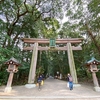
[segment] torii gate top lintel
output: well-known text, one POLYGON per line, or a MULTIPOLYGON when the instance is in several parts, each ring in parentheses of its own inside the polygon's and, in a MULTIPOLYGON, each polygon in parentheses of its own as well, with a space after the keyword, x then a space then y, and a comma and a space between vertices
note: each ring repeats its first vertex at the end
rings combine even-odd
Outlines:
MULTIPOLYGON (((37 38, 24 38, 21 40, 25 43, 35 43, 36 42, 40 44, 48 44, 50 40, 51 39, 45 39, 39 38, 41 39, 37 38)), ((62 44, 70 42, 71 43, 78 43, 82 42, 83 38, 65 38, 63 39, 55 39, 55 42, 59 44, 60 43, 64 43, 62 44)))

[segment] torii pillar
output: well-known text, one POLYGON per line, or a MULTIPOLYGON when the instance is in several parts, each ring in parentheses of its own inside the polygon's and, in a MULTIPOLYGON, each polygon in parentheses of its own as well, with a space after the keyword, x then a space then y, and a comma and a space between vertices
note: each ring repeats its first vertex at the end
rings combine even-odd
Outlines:
POLYGON ((73 78, 73 81, 76 85, 78 83, 76 71, 75 66, 73 54, 72 49, 71 43, 67 43, 67 45, 68 51, 67 49, 69 63, 70 71, 71 74, 73 78))
POLYGON ((29 85, 30 84, 34 83, 35 78, 36 66, 37 62, 38 48, 38 43, 34 43, 34 46, 32 56, 30 69, 28 81, 29 85))

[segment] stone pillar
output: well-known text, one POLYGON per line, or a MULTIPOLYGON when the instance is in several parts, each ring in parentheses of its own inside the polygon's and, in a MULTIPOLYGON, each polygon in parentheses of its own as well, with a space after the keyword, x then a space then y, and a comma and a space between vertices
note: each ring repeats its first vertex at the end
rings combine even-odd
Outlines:
POLYGON ((93 81, 94 85, 94 89, 96 92, 100 92, 100 89, 99 84, 97 79, 96 74, 95 72, 92 72, 93 81))
POLYGON ((10 73, 8 80, 7 85, 5 89, 5 92, 11 92, 12 88, 13 87, 11 87, 14 74, 15 73, 11 72, 10 73))
POLYGON ((73 78, 73 81, 76 85, 78 82, 76 72, 74 61, 73 53, 72 50, 71 43, 67 43, 67 47, 68 51, 67 49, 69 63, 70 71, 71 74, 73 78))
POLYGON ((96 75, 96 73, 94 72, 92 72, 93 82, 95 87, 99 87, 98 81, 96 75))
POLYGON ((29 84, 34 83, 35 79, 36 66, 37 62, 38 49, 38 43, 34 43, 34 47, 32 55, 31 63, 29 75, 28 82, 29 84))

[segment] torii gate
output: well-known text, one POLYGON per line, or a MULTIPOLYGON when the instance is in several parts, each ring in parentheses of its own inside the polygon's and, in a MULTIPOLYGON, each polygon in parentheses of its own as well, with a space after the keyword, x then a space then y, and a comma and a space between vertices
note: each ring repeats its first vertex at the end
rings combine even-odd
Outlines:
MULTIPOLYGON (((47 47, 38 46, 41 44, 48 44, 50 43, 50 39, 44 39, 30 38, 24 38, 21 40, 25 43, 34 44, 34 46, 32 47, 24 47, 23 50, 33 50, 30 69, 28 81, 29 85, 30 84, 34 83, 35 77, 36 68, 37 60, 38 50, 42 51, 44 50, 48 50, 51 48, 46 46, 47 47)), ((68 38, 64 39, 55 39, 55 43, 58 44, 66 44, 66 46, 62 47, 55 47, 54 51, 55 50, 62 51, 60 50, 65 51, 67 51, 68 55, 69 66, 70 68, 70 72, 73 78, 73 82, 77 84, 78 83, 76 71, 75 66, 73 54, 73 51, 71 50, 82 50, 81 46, 77 46, 77 47, 71 45, 71 44, 80 43, 81 43, 83 39, 81 38, 68 38)))

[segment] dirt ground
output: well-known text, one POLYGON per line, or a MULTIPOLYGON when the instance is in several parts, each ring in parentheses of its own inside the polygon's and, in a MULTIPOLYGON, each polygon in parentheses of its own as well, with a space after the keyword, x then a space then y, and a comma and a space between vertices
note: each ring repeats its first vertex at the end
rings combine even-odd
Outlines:
POLYGON ((0 89, 0 98, 5 97, 17 97, 15 96, 24 97, 26 96, 31 97, 75 97, 73 98, 78 97, 100 97, 100 92, 98 92, 94 91, 93 86, 93 84, 85 83, 86 84, 80 83, 78 83, 82 86, 77 86, 72 89, 74 90, 69 90, 69 88, 67 86, 67 82, 65 81, 60 80, 56 79, 47 79, 44 81, 44 85, 41 88, 41 90, 38 90, 38 86, 37 86, 33 88, 27 88, 23 85, 24 86, 14 86, 12 87, 12 91, 10 93, 6 93, 4 92, 5 88, 5 86, 1 86, 0 89))

